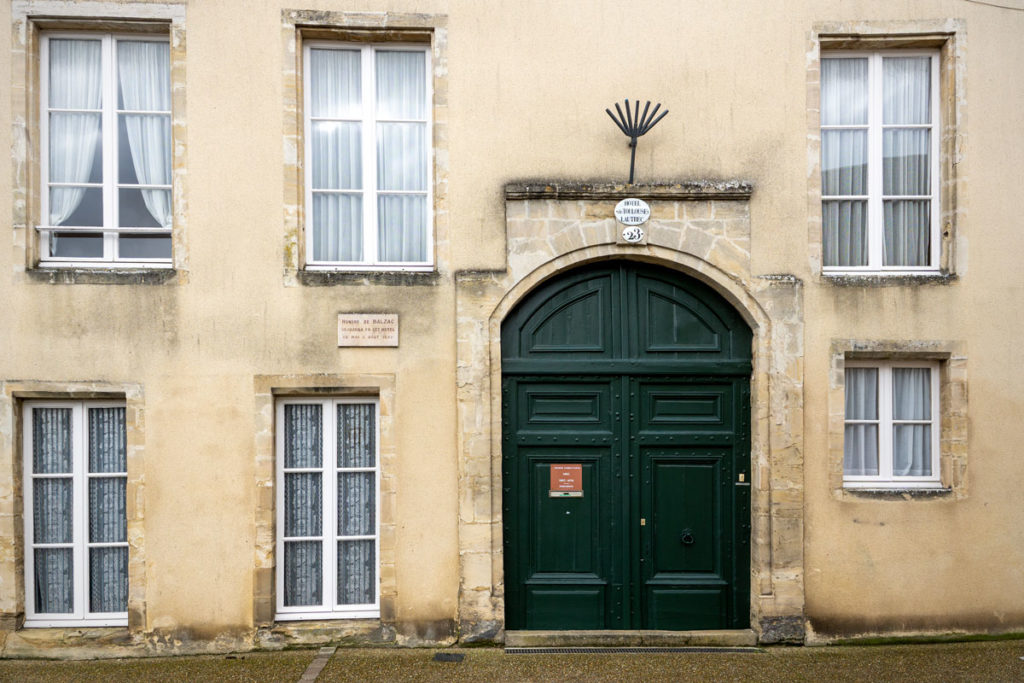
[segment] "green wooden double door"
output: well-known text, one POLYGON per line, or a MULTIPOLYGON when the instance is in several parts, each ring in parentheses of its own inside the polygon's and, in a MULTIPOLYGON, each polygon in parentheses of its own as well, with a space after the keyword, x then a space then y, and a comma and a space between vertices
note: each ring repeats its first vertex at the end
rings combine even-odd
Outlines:
POLYGON ((507 629, 711 629, 747 627, 749 615, 749 543, 750 539, 749 396, 751 332, 736 311, 707 286, 673 272, 635 264, 614 262, 587 267, 545 284, 524 300, 503 323, 503 508, 507 629))

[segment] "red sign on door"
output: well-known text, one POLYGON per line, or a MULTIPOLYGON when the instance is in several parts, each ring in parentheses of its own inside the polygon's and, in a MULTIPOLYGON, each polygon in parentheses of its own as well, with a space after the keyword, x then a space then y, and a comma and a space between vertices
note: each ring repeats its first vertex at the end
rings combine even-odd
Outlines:
POLYGON ((550 493, 552 497, 558 496, 577 497, 582 495, 582 464, 551 464, 550 469, 550 493))

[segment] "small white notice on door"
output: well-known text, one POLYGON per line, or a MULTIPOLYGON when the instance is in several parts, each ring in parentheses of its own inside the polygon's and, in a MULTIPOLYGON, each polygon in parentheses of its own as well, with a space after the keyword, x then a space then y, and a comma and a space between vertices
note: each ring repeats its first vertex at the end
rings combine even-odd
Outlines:
POLYGON ((398 347, 398 315, 386 313, 360 313, 358 314, 338 314, 338 347, 398 347))

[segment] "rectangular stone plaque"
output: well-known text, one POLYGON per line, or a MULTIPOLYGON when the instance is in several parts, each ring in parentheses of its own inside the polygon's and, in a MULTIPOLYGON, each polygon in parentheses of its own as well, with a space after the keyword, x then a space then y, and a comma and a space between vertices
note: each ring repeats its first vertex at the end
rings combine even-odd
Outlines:
POLYGON ((364 314, 338 314, 338 347, 398 347, 398 315, 385 313, 366 313, 364 314))

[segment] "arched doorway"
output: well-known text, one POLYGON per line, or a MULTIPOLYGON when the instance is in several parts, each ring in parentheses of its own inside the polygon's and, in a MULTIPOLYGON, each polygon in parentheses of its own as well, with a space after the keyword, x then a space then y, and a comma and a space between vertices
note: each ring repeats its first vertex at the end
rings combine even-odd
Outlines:
POLYGON ((750 524, 750 422, 751 330, 736 311, 708 285, 670 270, 624 261, 588 265, 545 282, 518 304, 502 323, 503 517, 504 522, 506 629, 659 629, 682 630, 744 628, 749 624, 750 524))

